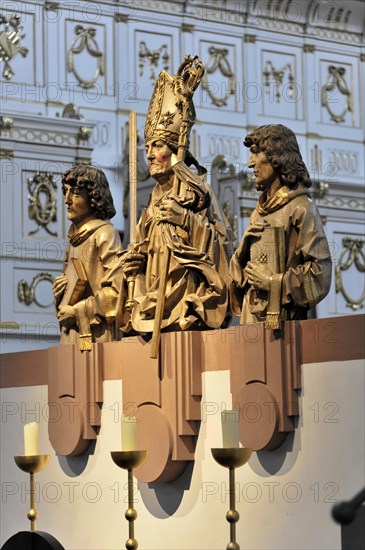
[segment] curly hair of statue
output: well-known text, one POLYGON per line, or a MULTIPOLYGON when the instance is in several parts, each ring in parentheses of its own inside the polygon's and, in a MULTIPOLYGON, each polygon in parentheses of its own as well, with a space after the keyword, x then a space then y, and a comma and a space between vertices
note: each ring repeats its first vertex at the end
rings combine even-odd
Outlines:
POLYGON ((64 186, 69 185, 72 187, 76 187, 80 190, 85 189, 89 198, 91 207, 93 208, 95 217, 99 219, 110 219, 115 216, 116 212, 114 205, 107 178, 104 172, 100 169, 90 165, 77 165, 65 172, 62 177, 62 188, 64 193, 64 186))
POLYGON ((269 162, 278 174, 283 184, 290 188, 295 188, 301 183, 309 189, 312 184, 309 174, 301 155, 296 137, 293 131, 289 128, 280 124, 271 124, 257 127, 244 138, 244 145, 249 148, 256 147, 259 152, 264 152, 269 162))

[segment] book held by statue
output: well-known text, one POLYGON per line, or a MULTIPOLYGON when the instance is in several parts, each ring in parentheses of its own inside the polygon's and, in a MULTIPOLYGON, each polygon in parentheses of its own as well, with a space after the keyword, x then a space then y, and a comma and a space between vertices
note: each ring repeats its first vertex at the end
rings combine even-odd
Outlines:
POLYGON ((84 267, 80 259, 75 258, 71 258, 67 265, 65 272, 68 282, 67 287, 60 303, 59 307, 67 305, 73 306, 82 299, 85 289, 88 283, 87 276, 84 267))

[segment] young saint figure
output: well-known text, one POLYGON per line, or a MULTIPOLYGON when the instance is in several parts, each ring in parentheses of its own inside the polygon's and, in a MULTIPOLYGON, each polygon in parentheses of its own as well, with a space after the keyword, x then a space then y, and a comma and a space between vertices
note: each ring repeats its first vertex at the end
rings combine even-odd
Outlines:
POLYGON ((61 329, 61 343, 78 343, 83 350, 91 349, 92 342, 102 342, 115 340, 117 333, 115 326, 115 309, 123 277, 117 254, 121 252, 121 241, 118 233, 109 220, 116 214, 107 179, 103 171, 92 166, 78 165, 63 173, 62 187, 68 218, 72 223, 68 235, 69 244, 65 256, 63 274, 56 278, 53 287, 57 310, 57 315, 61 329))
POLYGON ((265 321, 267 328, 279 328, 281 320, 306 319, 308 311, 321 301, 329 292, 331 281, 331 258, 327 240, 317 208, 311 199, 308 189, 311 185, 310 177, 301 156, 295 135, 288 127, 278 124, 260 126, 245 137, 244 145, 250 148, 248 167, 253 169, 256 180, 256 187, 261 192, 256 207, 251 216, 248 227, 238 248, 231 259, 230 267, 231 283, 230 287, 231 303, 233 314, 240 315, 241 323, 265 321))
MULTIPOLYGON (((150 174, 157 182, 151 193, 147 208, 142 213, 136 230, 136 243, 131 243, 121 258, 125 278, 121 314, 121 328, 126 333, 132 330, 141 333, 153 332, 157 304, 166 248, 171 252, 166 286, 164 290, 164 305, 161 330, 201 330, 221 327, 225 322, 228 306, 228 266, 230 254, 230 229, 209 187, 204 181, 205 169, 201 167, 188 150, 183 161, 175 162, 182 123, 174 77, 162 70, 159 76, 150 104, 145 126, 146 152, 150 174), (134 304, 131 311, 126 310, 127 287, 126 278, 135 276, 134 304), (179 182, 178 192, 173 182, 176 176, 179 182), (190 167, 195 165, 195 173, 190 167)), ((195 119, 194 106, 190 100, 190 127, 195 119)))

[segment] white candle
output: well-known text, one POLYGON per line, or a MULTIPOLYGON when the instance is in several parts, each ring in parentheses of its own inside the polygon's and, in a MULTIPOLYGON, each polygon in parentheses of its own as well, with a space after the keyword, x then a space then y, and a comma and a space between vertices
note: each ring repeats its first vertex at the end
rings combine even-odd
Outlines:
POLYGON ((34 422, 24 425, 24 456, 34 456, 40 454, 39 449, 39 439, 38 422, 34 422))
POLYGON ((123 415, 121 419, 122 421, 122 451, 130 451, 137 450, 137 421, 136 417, 131 417, 123 415))
POLYGON ((226 448, 235 448, 239 447, 239 435, 238 414, 236 410, 224 410, 221 414, 222 427, 223 447, 226 448))

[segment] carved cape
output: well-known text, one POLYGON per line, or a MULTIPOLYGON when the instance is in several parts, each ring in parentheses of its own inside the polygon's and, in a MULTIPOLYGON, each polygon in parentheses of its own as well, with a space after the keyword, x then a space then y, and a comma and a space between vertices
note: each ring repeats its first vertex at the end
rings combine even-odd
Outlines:
POLYGON ((227 315, 228 305, 228 266, 231 253, 230 228, 209 186, 198 177, 191 173, 184 163, 179 163, 172 168, 178 175, 181 182, 180 195, 182 203, 186 205, 186 214, 182 228, 159 222, 159 201, 172 193, 172 188, 157 183, 151 193, 149 204, 142 214, 137 227, 135 245, 130 245, 134 249, 146 254, 146 265, 143 273, 137 275, 134 294, 135 305, 130 316, 124 309, 126 285, 123 290, 121 317, 121 329, 127 333, 132 329, 141 333, 152 332, 159 286, 163 252, 168 246, 171 251, 170 267, 168 277, 162 329, 175 330, 189 330, 221 327, 227 315))
POLYGON ((61 326, 61 343, 78 343, 79 334, 89 329, 93 342, 102 342, 114 340, 116 335, 115 324, 115 312, 118 295, 121 287, 123 277, 117 254, 121 252, 121 241, 117 231, 109 220, 94 219, 89 221, 77 230, 72 224, 68 233, 69 245, 66 252, 63 272, 67 274, 67 266, 72 257, 80 259, 86 272, 88 283, 82 298, 74 307, 78 322, 68 330, 61 326))
POLYGON ((267 227, 283 226, 285 234, 285 271, 282 279, 281 290, 282 320, 303 319, 307 318, 307 310, 312 308, 328 294, 331 282, 331 258, 327 240, 317 208, 310 198, 307 188, 299 184, 296 190, 292 190, 285 186, 281 188, 268 200, 265 191, 260 195, 257 205, 251 216, 248 227, 238 248, 232 258, 230 265, 231 284, 230 289, 232 312, 241 316, 241 323, 265 321, 267 313, 268 291, 256 291, 248 283, 244 267, 251 258, 252 245, 260 240, 260 237, 267 227))

